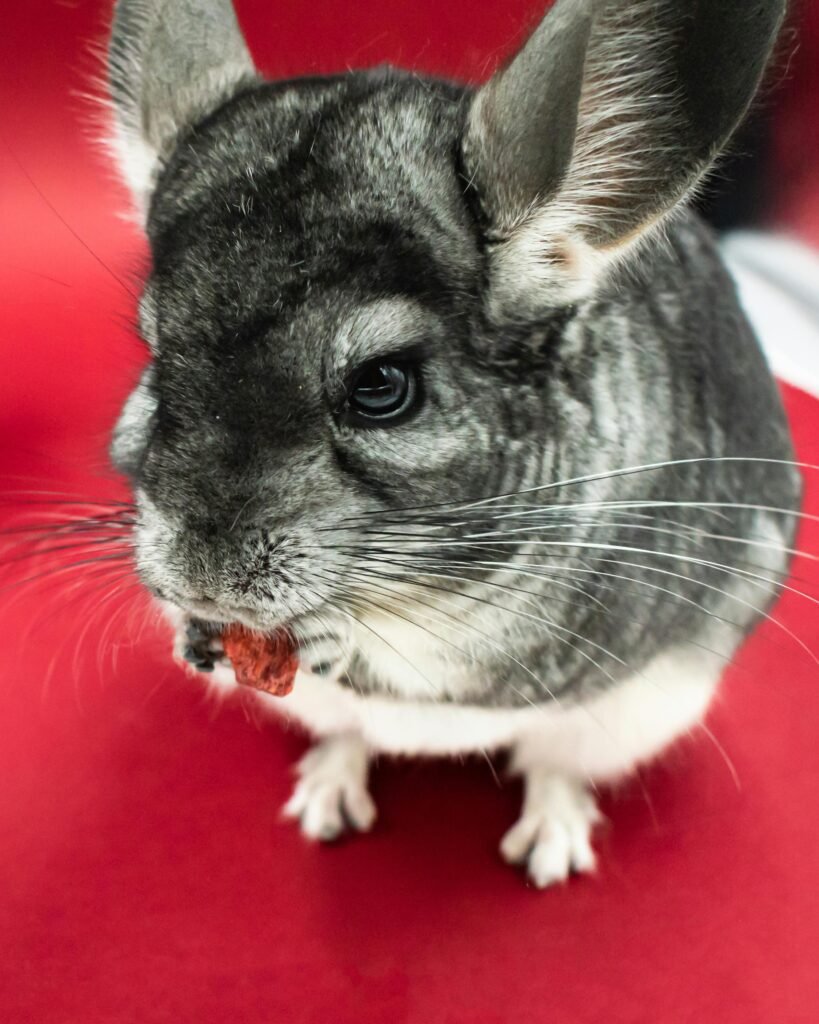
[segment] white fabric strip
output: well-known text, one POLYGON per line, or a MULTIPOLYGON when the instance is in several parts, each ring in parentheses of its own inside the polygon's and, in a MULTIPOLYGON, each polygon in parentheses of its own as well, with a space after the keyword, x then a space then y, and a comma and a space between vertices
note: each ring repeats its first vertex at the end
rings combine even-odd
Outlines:
POLYGON ((799 242, 773 234, 739 232, 727 236, 722 243, 723 254, 738 286, 741 301, 757 333, 774 373, 783 380, 819 397, 819 255, 799 242))

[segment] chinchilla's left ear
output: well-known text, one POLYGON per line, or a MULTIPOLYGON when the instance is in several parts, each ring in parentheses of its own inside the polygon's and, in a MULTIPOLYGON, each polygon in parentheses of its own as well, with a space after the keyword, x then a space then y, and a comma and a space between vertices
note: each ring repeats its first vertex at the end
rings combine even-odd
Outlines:
POLYGON ((491 249, 489 304, 499 318, 572 302, 592 292, 611 267, 629 254, 696 186, 743 117, 757 89, 785 13, 786 0, 557 0, 519 54, 476 93, 469 109, 463 144, 463 166, 482 203, 491 249))
POLYGON ((242 86, 258 77, 229 0, 117 0, 108 55, 108 77, 115 114, 114 145, 126 180, 133 192, 138 206, 144 213, 161 163, 168 156, 180 132, 214 110, 242 86))

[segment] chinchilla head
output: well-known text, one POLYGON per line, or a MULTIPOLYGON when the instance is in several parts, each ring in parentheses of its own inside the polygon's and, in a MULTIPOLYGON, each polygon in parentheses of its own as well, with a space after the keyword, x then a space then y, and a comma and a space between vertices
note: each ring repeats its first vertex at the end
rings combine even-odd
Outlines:
MULTIPOLYGON (((140 575, 155 592, 192 612, 271 627, 356 591, 357 567, 367 554, 389 568, 391 543, 379 511, 452 505, 591 471, 600 444, 585 395, 623 384, 583 349, 584 332, 598 315, 597 300, 638 289, 661 228, 705 173, 753 98, 783 14, 782 0, 558 0, 516 58, 477 91, 385 68, 333 77, 266 83, 256 71, 228 0, 118 0, 110 48, 110 84, 115 116, 114 144, 145 224, 153 258, 139 313, 152 358, 115 431, 113 459, 133 479, 138 509, 136 545, 140 575)), ((415 532, 419 552, 437 551, 453 538, 452 516, 444 536, 427 519, 415 532)), ((635 453, 649 449, 649 423, 629 427, 635 453)), ((616 421, 622 392, 605 405, 616 421)))

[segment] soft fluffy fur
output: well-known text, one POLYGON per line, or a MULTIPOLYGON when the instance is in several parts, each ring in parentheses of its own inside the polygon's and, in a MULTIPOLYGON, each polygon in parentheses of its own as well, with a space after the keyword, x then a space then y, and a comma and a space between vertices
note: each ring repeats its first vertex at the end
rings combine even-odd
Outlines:
POLYGON ((479 92, 389 69, 271 84, 257 80, 227 0, 120 1, 113 29, 111 75, 125 169, 145 210, 153 261, 141 309, 152 361, 115 430, 114 461, 133 478, 140 514, 135 537, 140 575, 180 620, 239 621, 263 630, 290 623, 301 640, 306 673, 281 706, 321 735, 346 735, 306 764, 296 811, 311 836, 337 833, 343 805, 353 826, 369 827, 361 792, 368 748, 430 754, 510 746, 529 786, 523 820, 502 848, 542 885, 593 865, 587 836, 595 818, 583 786, 624 773, 696 723, 706 707, 723 662, 767 608, 778 588, 799 489, 777 392, 707 230, 680 207, 750 103, 781 18, 780 3, 700 3, 561 0, 515 61, 479 92), (400 357, 419 364, 424 399, 417 413, 391 429, 353 427, 342 414, 350 375, 369 359, 400 357))

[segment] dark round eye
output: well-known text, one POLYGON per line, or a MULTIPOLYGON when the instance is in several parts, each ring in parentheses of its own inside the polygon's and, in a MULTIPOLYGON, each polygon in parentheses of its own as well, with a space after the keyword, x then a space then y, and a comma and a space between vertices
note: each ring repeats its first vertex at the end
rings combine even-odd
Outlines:
POLYGON ((348 412, 353 420, 366 423, 392 423, 401 418, 416 405, 419 395, 417 370, 409 364, 377 360, 363 366, 353 378, 347 401, 348 412))

